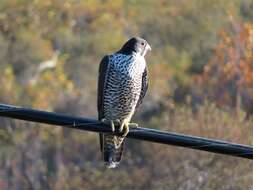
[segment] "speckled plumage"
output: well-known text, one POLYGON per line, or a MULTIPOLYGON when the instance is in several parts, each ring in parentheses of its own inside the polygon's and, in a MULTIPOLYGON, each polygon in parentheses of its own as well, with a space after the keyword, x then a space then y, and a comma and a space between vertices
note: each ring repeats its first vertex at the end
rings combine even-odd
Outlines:
MULTIPOLYGON (((129 52, 122 50, 111 55, 105 56, 102 60, 100 66, 99 76, 98 93, 98 104, 99 120, 105 119, 108 121, 114 121, 118 120, 122 123, 125 119, 129 123, 135 111, 136 106, 140 104, 141 100, 145 95, 147 88, 147 70, 146 63, 144 58, 145 52, 142 55, 138 48, 136 51, 129 51, 129 52)), ((115 167, 119 162, 121 160, 123 148, 123 138, 121 137, 114 136, 110 134, 100 134, 101 145, 101 149, 103 156, 105 162, 111 167, 115 167)), ((142 51, 146 51, 144 46, 142 51)))
POLYGON ((142 84, 142 75, 146 66, 146 63, 143 57, 135 54, 133 55, 126 55, 118 53, 109 56, 109 63, 107 82, 105 86, 104 101, 104 118, 111 120, 115 120, 117 119, 122 120, 127 118, 131 119, 138 101, 140 95, 142 84))

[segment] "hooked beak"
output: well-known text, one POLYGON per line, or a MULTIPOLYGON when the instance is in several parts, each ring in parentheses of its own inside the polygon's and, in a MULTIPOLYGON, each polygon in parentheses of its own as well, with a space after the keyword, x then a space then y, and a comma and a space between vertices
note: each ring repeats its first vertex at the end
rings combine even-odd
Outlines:
POLYGON ((147 43, 146 46, 146 50, 152 51, 150 50, 152 50, 150 45, 147 43))
POLYGON ((141 55, 144 56, 145 56, 148 51, 151 51, 151 48, 149 44, 148 43, 144 46, 146 47, 142 50, 141 55))

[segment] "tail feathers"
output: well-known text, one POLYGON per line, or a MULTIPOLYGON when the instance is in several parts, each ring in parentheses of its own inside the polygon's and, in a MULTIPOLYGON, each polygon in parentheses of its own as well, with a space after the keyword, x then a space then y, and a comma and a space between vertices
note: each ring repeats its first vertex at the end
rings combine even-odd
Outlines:
POLYGON ((108 159, 104 159, 105 163, 105 166, 108 168, 116 168, 119 164, 119 162, 115 162, 113 159, 113 156, 109 156, 109 158, 108 159))
POLYGON ((113 168, 117 167, 122 158, 123 148, 123 143, 124 143, 122 138, 117 136, 114 136, 110 134, 102 134, 101 137, 101 143, 102 147, 101 148, 102 154, 105 164, 107 168, 113 168))

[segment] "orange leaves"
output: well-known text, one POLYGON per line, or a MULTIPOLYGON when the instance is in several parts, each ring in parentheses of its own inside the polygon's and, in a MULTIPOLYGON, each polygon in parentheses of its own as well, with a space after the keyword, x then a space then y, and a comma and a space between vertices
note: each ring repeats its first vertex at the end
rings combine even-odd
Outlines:
POLYGON ((220 39, 219 43, 215 47, 213 56, 204 68, 204 72, 199 76, 202 80, 203 88, 208 89, 208 96, 212 99, 219 105, 234 105, 235 97, 242 93, 246 90, 253 88, 253 24, 246 22, 242 23, 236 22, 233 19, 231 22, 232 32, 222 29, 217 33, 220 39))
POLYGON ((241 61, 239 66, 241 71, 242 71, 243 78, 242 79, 242 84, 244 84, 248 86, 252 86, 253 78, 253 65, 248 63, 244 61, 241 61))
POLYGON ((221 77, 225 80, 241 80, 241 84, 253 85, 249 83, 250 81, 253 83, 252 79, 253 67, 253 58, 252 54, 253 46, 253 24, 247 23, 240 24, 236 23, 238 30, 239 31, 235 31, 234 30, 235 34, 231 34, 223 29, 219 32, 220 41, 215 48, 213 57, 205 67, 204 71, 204 75, 209 75, 209 77, 221 77), (216 73, 210 73, 215 69, 216 73), (239 75, 239 79, 238 78, 239 75))

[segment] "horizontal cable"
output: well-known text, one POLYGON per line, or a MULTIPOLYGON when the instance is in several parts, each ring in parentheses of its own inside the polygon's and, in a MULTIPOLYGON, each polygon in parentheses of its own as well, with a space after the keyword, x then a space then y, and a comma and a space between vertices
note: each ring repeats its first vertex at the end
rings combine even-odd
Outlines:
MULTIPOLYGON (((251 159, 253 159, 253 146, 238 144, 222 141, 211 139, 173 133, 152 129, 140 127, 135 128, 131 128, 126 138, 131 138, 141 140, 158 143, 183 147, 193 149, 201 150, 216 153, 229 155, 237 157, 241 157, 251 159)), ((46 124, 57 125, 74 129, 77 129, 95 132, 112 133, 111 128, 104 124, 94 119, 90 119, 72 116, 51 112, 43 111, 32 109, 3 104, 0 104, 0 116, 23 120, 28 121, 37 122, 46 124)), ((122 135, 118 132, 114 132, 115 135, 122 135)))

